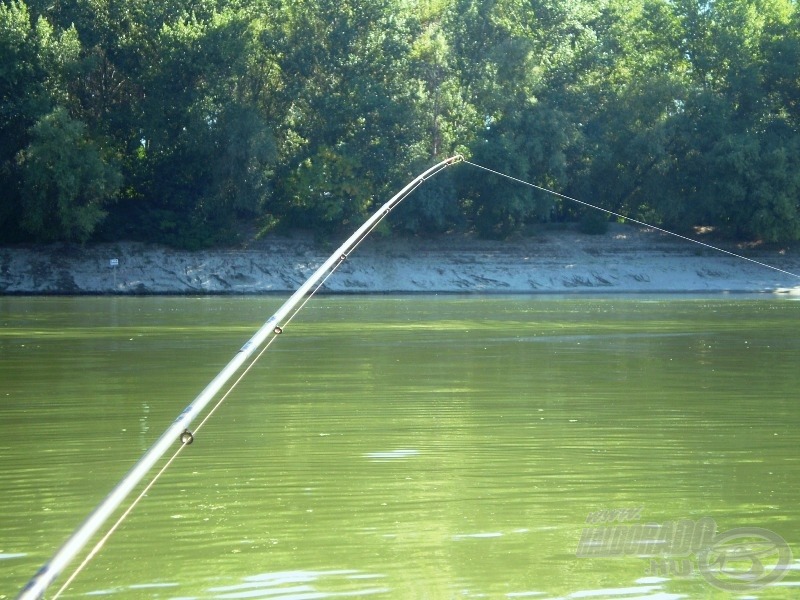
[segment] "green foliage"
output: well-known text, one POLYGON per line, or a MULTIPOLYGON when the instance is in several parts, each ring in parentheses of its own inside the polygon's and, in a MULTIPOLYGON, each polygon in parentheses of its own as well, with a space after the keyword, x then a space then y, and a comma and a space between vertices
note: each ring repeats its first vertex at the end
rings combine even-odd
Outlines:
POLYGON ((104 207, 113 198, 121 183, 120 173, 95 144, 87 138, 84 124, 71 118, 63 107, 59 107, 40 119, 33 128, 30 144, 21 154, 19 159, 23 169, 22 200, 22 226, 39 241, 87 241, 106 214, 104 207))
MULTIPOLYGON (((325 235, 353 224, 427 166, 458 151, 491 168, 622 213, 686 231, 697 225, 712 226, 733 239, 800 240, 800 8, 793 0, 415 0, 309 0, 172 0, 88 1, 0 0, 0 236, 2 241, 136 238, 195 248, 231 241, 241 222, 305 227, 325 235)), ((468 228, 488 237, 505 237, 536 221, 581 221, 580 209, 518 184, 459 166, 420 187, 390 222, 410 233, 426 234, 468 228)))
POLYGON ((23 172, 18 161, 19 153, 30 144, 34 124, 48 112, 56 102, 64 99, 69 81, 74 74, 74 68, 80 49, 76 30, 71 27, 58 33, 43 17, 34 19, 25 3, 20 0, 0 4, 0 189, 4 190, 0 208, 0 239, 17 240, 24 239, 27 234, 21 223, 23 195, 23 172))
MULTIPOLYGON (((559 110, 533 103, 523 111, 515 112, 488 127, 484 139, 473 146, 475 161, 493 168, 520 180, 551 188, 566 176, 566 147, 569 142, 570 125, 559 110)), ((476 230, 486 237, 503 238, 520 229, 528 221, 547 221, 554 209, 553 197, 507 179, 498 180, 496 176, 489 178, 483 173, 471 173, 465 180, 461 193, 470 200, 469 213, 476 230)))
POLYGON ((355 173, 366 173, 363 168, 345 148, 335 150, 323 146, 312 156, 303 161, 294 173, 288 177, 287 189, 292 191, 293 211, 291 215, 296 225, 308 227, 314 223, 320 231, 328 231, 341 224, 363 220, 370 202, 370 198, 355 173))

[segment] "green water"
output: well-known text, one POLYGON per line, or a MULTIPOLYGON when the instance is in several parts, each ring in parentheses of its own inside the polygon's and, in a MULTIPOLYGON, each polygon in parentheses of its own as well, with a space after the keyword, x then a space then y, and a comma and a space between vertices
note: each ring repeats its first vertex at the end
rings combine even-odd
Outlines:
MULTIPOLYGON (((497 598, 795 598, 800 596, 800 562, 793 558, 783 579, 738 595, 711 584, 703 575, 697 556, 590 555, 578 550, 586 529, 713 518, 719 532, 755 526, 779 535, 800 558, 800 411, 800 303, 784 297, 423 297, 316 297, 289 326, 63 596, 108 595, 115 598, 294 598, 365 597, 404 599, 497 598)), ((12 598, 181 411, 279 305, 284 298, 0 298, 0 598, 12 598)))

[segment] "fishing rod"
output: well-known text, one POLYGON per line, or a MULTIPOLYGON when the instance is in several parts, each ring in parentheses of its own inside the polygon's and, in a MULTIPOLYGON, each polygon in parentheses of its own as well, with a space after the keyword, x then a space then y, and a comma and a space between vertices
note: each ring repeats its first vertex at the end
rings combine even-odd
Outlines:
POLYGON ((92 537, 159 460, 176 441, 180 443, 179 450, 192 443, 194 434, 188 429, 191 423, 260 347, 266 342, 271 343, 293 317, 347 257, 399 203, 425 181, 446 168, 463 160, 462 155, 456 155, 439 162, 416 177, 376 211, 340 246, 330 256, 261 327, 239 350, 233 358, 187 407, 178 416, 162 435, 54 555, 32 578, 18 596, 18 600, 39 600, 52 583, 84 548, 92 537))
POLYGON ((466 160, 459 154, 440 162, 419 175, 382 206, 353 233, 264 324, 240 349, 229 363, 183 411, 155 443, 140 459, 123 479, 64 544, 60 549, 34 576, 18 596, 18 600, 39 600, 49 586, 84 548, 91 538, 159 460, 176 441, 181 442, 176 452, 84 561, 80 570, 150 488, 183 448, 192 443, 194 434, 187 427, 258 350, 263 347, 195 430, 196 432, 297 313, 348 256, 400 202, 424 182, 449 166, 462 162, 473 167, 573 202, 679 238, 800 279, 800 275, 658 227, 548 189, 466 160))

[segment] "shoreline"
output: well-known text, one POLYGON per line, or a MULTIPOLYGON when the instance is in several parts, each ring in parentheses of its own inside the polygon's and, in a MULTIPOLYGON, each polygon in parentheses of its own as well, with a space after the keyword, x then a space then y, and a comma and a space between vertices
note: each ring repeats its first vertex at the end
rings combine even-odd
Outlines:
MULTIPOLYGON (((606 235, 585 235, 569 229, 541 231, 532 237, 500 242, 459 235, 428 239, 390 237, 369 239, 346 259, 319 293, 366 294, 580 294, 631 293, 676 294, 711 293, 800 293, 800 260, 800 253, 792 249, 722 248, 746 257, 742 259, 647 228, 613 224, 606 235)), ((307 235, 269 236, 237 248, 195 252, 179 251, 159 246, 125 242, 84 247, 64 246, 0 248, 0 295, 213 295, 282 294, 294 292, 335 249, 317 246, 307 235)))

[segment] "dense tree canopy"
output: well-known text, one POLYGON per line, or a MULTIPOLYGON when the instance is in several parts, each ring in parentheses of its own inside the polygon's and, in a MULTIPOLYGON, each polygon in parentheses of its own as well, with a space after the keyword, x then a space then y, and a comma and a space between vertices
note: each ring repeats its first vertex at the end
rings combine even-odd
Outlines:
MULTIPOLYGON (((226 243, 242 228, 301 227, 324 234, 351 226, 426 166, 458 151, 484 165, 628 215, 685 231, 702 224, 730 238, 782 242, 800 239, 800 10, 794 0, 187 0, 0 0, 0 242, 136 239, 193 247, 226 243)), ((532 223, 581 218, 579 208, 477 171, 452 169, 419 190, 393 219, 393 226, 416 234, 472 229, 485 236, 504 237, 532 223)))

